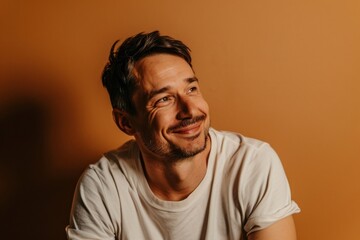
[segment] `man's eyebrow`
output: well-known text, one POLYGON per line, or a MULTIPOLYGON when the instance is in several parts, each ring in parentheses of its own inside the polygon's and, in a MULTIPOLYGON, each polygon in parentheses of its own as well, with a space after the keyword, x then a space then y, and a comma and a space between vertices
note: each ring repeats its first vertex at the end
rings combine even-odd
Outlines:
POLYGON ((148 97, 148 99, 150 99, 156 95, 167 91, 171 88, 167 86, 159 89, 157 89, 153 90, 149 92, 148 97))
POLYGON ((188 78, 184 80, 187 81, 189 83, 195 82, 199 82, 198 78, 194 76, 195 77, 188 78))
MULTIPOLYGON (((148 97, 148 99, 150 99, 156 95, 167 91, 170 89, 170 86, 166 86, 164 87, 159 89, 155 89, 149 92, 148 97)), ((185 78, 184 81, 185 81, 189 84, 194 82, 198 82, 199 80, 194 76, 195 77, 185 78)))

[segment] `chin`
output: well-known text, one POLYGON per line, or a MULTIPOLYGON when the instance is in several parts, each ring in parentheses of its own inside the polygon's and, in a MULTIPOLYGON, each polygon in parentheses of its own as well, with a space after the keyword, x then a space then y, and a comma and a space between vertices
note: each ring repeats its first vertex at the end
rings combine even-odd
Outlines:
POLYGON ((193 157, 202 152, 206 149, 208 140, 208 134, 203 135, 201 134, 194 139, 189 143, 188 141, 185 145, 187 146, 180 146, 176 144, 177 145, 174 144, 171 148, 171 155, 173 159, 177 159, 178 160, 183 159, 187 159, 193 157))

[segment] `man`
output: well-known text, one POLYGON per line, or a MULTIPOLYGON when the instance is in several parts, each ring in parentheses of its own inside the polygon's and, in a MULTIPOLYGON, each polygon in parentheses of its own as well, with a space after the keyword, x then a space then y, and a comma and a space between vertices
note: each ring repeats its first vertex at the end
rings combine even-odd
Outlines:
POLYGON ((279 158, 269 145, 258 140, 248 138, 236 133, 218 131, 210 127, 209 108, 200 91, 199 82, 192 69, 190 51, 182 42, 167 36, 162 36, 156 31, 148 34, 142 33, 125 40, 118 49, 114 51, 116 43, 112 47, 108 63, 104 69, 102 80, 109 93, 113 109, 113 117, 120 130, 135 138, 116 150, 106 153, 99 162, 90 166, 80 179, 75 193, 69 226, 67 228, 68 239, 244 239, 271 239, 292 240, 296 238, 292 214, 299 212, 299 208, 291 199, 289 186, 279 158))

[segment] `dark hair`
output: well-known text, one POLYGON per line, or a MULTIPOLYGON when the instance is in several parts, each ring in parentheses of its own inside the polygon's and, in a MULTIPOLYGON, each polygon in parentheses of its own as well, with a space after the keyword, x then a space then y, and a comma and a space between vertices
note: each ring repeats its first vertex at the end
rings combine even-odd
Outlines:
POLYGON ((134 36, 128 38, 114 51, 117 41, 112 45, 109 57, 109 61, 106 65, 102 74, 102 82, 109 94, 111 102, 113 108, 117 108, 132 114, 136 112, 132 103, 131 98, 137 83, 135 76, 133 76, 132 71, 135 63, 145 57, 155 54, 162 53, 172 54, 183 58, 192 68, 190 50, 187 46, 180 41, 167 36, 161 36, 158 30, 150 33, 140 33, 134 36))

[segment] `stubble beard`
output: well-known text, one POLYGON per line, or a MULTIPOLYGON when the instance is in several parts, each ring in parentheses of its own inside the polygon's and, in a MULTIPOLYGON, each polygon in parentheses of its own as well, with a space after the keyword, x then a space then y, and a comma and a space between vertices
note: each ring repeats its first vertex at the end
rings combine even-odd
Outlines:
MULTIPOLYGON (((201 145, 194 149, 186 147, 182 147, 178 145, 175 143, 161 143, 155 142, 150 139, 146 140, 147 139, 142 139, 144 143, 144 144, 148 150, 163 159, 168 163, 173 163, 186 160, 191 158, 202 152, 206 149, 209 135, 209 127, 206 127, 203 132, 203 141, 205 141, 201 145)), ((192 139, 195 140, 198 138, 202 137, 200 133, 200 136, 196 136, 192 139)))

